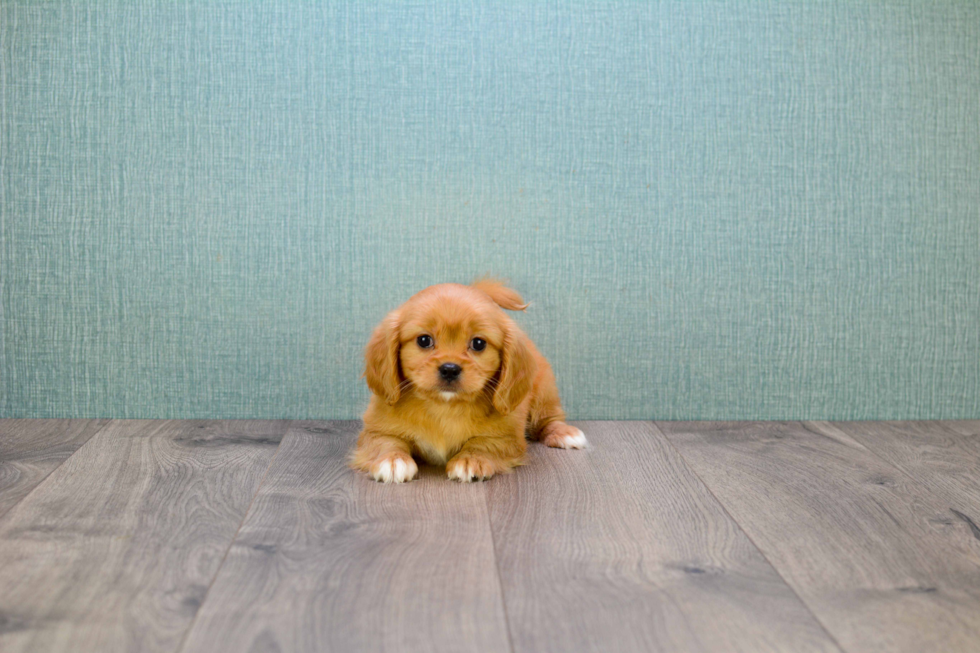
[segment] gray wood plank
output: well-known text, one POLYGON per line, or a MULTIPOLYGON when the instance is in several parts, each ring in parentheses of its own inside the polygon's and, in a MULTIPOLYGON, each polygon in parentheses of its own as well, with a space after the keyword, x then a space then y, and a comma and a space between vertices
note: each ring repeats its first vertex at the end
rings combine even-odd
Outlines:
POLYGON ((843 647, 850 651, 975 651, 980 637, 980 543, 965 524, 951 519, 947 506, 919 484, 840 431, 810 431, 801 423, 663 423, 657 424, 709 488, 843 647))
POLYGON ((940 423, 949 428, 962 435, 973 437, 973 438, 980 437, 980 420, 945 420, 940 423))
POLYGON ((112 421, 48 477, 47 481, 0 521, 0 650, 10 653, 17 651, 174 651, 180 643, 241 522, 287 425, 280 422, 212 422, 112 421))
POLYGON ((422 468, 420 480, 402 485, 382 485, 345 466, 361 423, 295 423, 289 431, 248 516, 196 620, 183 650, 187 652, 242 651, 508 651, 509 647, 482 484, 461 484, 448 481, 441 470, 422 468))
POLYGON ((518 652, 573 651, 839 651, 827 633, 650 422, 593 422, 576 424, 589 436, 590 448, 584 451, 559 451, 536 445, 530 448, 527 466, 487 484, 491 520, 514 649, 518 652))
POLYGON ((941 422, 930 421, 900 422, 806 422, 809 428, 823 432, 843 431, 857 440, 870 450, 926 487, 946 504, 949 517, 959 519, 968 524, 980 525, 980 435, 963 435, 941 422))
POLYGON ((56 468, 106 424, 109 420, 69 419, 1 419, 0 424, 0 517, 28 494, 56 468))

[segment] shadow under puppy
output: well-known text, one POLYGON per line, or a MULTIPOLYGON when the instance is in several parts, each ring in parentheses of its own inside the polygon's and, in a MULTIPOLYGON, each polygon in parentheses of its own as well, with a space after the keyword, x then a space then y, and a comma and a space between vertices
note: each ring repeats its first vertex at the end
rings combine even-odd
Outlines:
POLYGON ((415 458, 446 467, 448 478, 466 482, 487 479, 523 463, 527 435, 552 447, 578 449, 587 445, 583 431, 566 424, 552 368, 527 336, 502 309, 524 310, 527 306, 519 295, 496 280, 480 280, 471 285, 441 284, 424 289, 388 315, 374 331, 366 348, 365 379, 373 394, 363 418, 364 426, 351 459, 351 467, 369 473, 376 481, 401 483, 413 479, 418 471, 415 458))

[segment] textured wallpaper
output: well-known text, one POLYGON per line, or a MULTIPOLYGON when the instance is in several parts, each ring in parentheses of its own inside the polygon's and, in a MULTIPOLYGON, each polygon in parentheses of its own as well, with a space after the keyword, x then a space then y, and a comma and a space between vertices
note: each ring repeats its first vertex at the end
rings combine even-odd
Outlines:
POLYGON ((7 416, 353 418, 367 405, 360 353, 372 327, 390 309, 424 286, 490 272, 508 277, 534 306, 517 318, 552 361, 572 418, 979 418, 980 409, 980 3, 915 1, 618 3, 540 2, 178 2, 167 0, 0 2, 2 195, 0 199, 0 414, 7 416))

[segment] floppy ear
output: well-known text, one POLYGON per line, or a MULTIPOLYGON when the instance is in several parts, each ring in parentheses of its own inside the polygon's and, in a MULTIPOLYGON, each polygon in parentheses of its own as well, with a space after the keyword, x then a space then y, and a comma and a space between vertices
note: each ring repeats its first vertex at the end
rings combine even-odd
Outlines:
POLYGON ((527 337, 518 329, 510 326, 505 334, 499 378, 492 400, 497 411, 503 414, 509 414, 517 407, 530 391, 537 368, 536 362, 527 344, 527 337))
POLYGON ((400 342, 398 334, 400 316, 397 311, 393 311, 376 327, 365 350, 365 369, 364 376, 371 391, 392 405, 399 400, 401 379, 399 359, 400 342))

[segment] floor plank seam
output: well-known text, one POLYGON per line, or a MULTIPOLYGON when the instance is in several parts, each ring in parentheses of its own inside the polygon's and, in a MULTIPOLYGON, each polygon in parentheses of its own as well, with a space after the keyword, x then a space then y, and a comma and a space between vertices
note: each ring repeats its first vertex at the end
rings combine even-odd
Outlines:
POLYGON ((107 419, 105 424, 93 431, 91 435, 74 451, 52 469, 22 497, 0 514, 0 521, 9 515, 29 497, 36 491, 45 484, 50 477, 81 450, 92 442, 94 438, 116 420, 112 419, 107 419))
MULTIPOLYGON (((861 444, 869 454, 878 460, 885 466, 893 469, 907 478, 912 485, 935 500, 937 504, 946 505, 951 513, 957 518, 964 522, 976 539, 980 540, 980 531, 973 519, 951 506, 941 492, 937 492, 931 488, 929 484, 916 477, 901 464, 888 460, 870 446, 858 435, 838 426, 833 422, 827 422, 861 444)), ((963 437, 960 433, 944 425, 941 420, 930 420, 930 422, 937 425, 953 437, 963 437)), ((803 423, 806 430, 815 433, 810 429, 803 423)))
POLYGON ((508 644, 511 653, 516 653, 513 640, 504 586, 499 564, 500 560, 497 548, 496 535, 494 530, 489 502, 489 493, 484 486, 484 503, 488 527, 490 532, 492 549, 494 558, 494 568, 498 582, 505 625, 508 644))
POLYGON ((231 539, 227 548, 195 612, 193 617, 178 646, 174 653, 181 653, 186 645, 191 632, 195 626, 197 619, 205 605, 212 589, 224 566, 229 554, 250 514, 255 502, 282 447, 282 443, 288 435, 293 420, 289 420, 284 430, 283 435, 255 491, 234 535, 231 539))
MULTIPOLYGON (((850 437, 854 439, 863 446, 868 453, 878 460, 886 467, 893 469, 905 477, 916 487, 931 497, 939 504, 948 504, 945 498, 930 488, 928 484, 916 477, 902 465, 885 458, 867 444, 859 436, 840 427, 834 422, 827 422, 850 437)), ((934 420, 933 423, 938 424, 951 435, 961 437, 956 431, 943 426, 940 420, 934 420)), ((807 428, 805 422, 801 422, 807 431, 819 435, 825 435, 807 428)), ((948 508, 954 515, 958 512, 952 507, 948 508)))
POLYGON ((703 486, 724 512, 744 535, 766 563, 772 568, 774 572, 811 615, 815 621, 839 650, 843 653, 847 653, 848 649, 843 646, 809 605, 783 575, 779 569, 765 554, 752 537, 718 497, 714 491, 687 460, 681 452, 660 428, 656 421, 650 422, 669 447, 673 449, 685 466, 703 486))
POLYGON ((937 425, 943 430, 947 433, 953 436, 961 438, 972 437, 961 433, 947 424, 947 422, 954 421, 959 421, 957 420, 952 420, 939 419, 935 420, 926 420, 930 422, 937 425))

